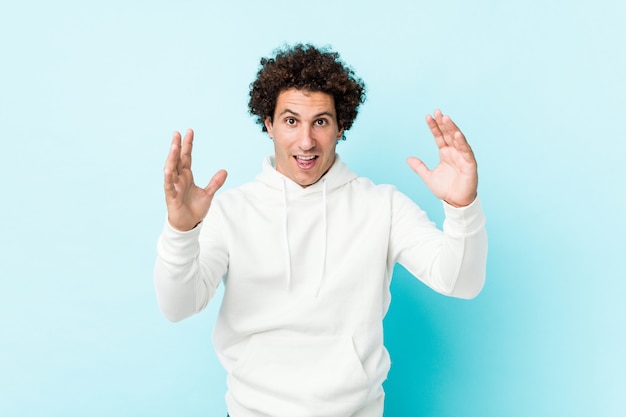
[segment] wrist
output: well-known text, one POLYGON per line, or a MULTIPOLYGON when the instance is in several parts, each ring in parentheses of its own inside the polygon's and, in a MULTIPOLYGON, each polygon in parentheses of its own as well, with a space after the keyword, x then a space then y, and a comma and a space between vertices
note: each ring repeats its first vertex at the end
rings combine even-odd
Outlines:
POLYGON ((449 200, 443 199, 444 202, 449 205, 455 208, 461 208, 466 207, 470 205, 475 201, 477 197, 477 193, 475 193, 472 198, 465 200, 462 202, 457 202, 449 200))
POLYGON ((194 229, 203 222, 202 221, 202 220, 190 226, 189 222, 185 224, 181 224, 174 222, 173 223, 169 217, 168 217, 167 221, 170 227, 175 230, 179 232, 188 232, 194 229))

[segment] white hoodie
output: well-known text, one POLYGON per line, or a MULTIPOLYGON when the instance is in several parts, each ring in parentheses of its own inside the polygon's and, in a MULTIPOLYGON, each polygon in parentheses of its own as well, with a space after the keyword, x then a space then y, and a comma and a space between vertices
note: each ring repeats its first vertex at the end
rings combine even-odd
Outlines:
POLYGON ((228 374, 227 406, 231 417, 381 417, 383 413, 383 384, 390 366, 389 356, 383 344, 383 320, 390 302, 389 284, 395 263, 399 263, 434 290, 454 297, 471 298, 478 294, 484 284, 487 244, 483 215, 478 200, 464 208, 454 208, 444 203, 446 218, 443 232, 437 229, 422 210, 406 196, 389 185, 375 185, 367 179, 358 177, 338 158, 323 179, 305 189, 276 171, 273 158, 267 158, 256 181, 217 195, 202 226, 188 232, 179 232, 166 225, 159 240, 155 276, 158 301, 167 318, 175 322, 201 311, 212 297, 220 281, 224 282, 224 295, 214 331, 214 347, 228 374))

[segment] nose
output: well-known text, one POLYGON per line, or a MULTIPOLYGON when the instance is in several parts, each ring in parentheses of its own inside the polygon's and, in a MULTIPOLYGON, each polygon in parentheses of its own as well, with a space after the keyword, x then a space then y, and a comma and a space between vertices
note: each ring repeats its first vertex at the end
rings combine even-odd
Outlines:
POLYGON ((314 136, 314 133, 312 127, 307 127, 303 129, 301 137, 299 143, 299 148, 303 151, 310 151, 315 147, 316 143, 314 136))

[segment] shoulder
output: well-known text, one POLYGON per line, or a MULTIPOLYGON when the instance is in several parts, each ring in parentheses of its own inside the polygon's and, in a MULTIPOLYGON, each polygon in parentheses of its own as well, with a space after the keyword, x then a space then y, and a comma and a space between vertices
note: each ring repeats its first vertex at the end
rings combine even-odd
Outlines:
POLYGON ((373 181, 366 177, 358 177, 349 183, 351 189, 355 192, 362 193, 366 195, 370 195, 373 197, 379 197, 386 196, 390 197, 399 192, 395 186, 390 184, 377 184, 373 182, 373 181))
POLYGON ((226 212, 240 211, 255 205, 265 205, 271 201, 275 200, 280 201, 280 190, 277 190, 259 181, 251 181, 235 187, 220 191, 214 198, 212 205, 226 212))
POLYGON ((357 201, 366 202, 370 204, 377 205, 383 204, 391 206, 395 210, 403 210, 407 209, 421 211, 421 209, 415 201, 392 184, 377 184, 368 178, 364 177, 359 177, 351 182, 350 187, 354 195, 359 197, 354 197, 357 201))
POLYGON ((390 210, 395 204, 396 196, 400 193, 394 185, 386 184, 377 184, 366 177, 357 177, 335 190, 339 200, 352 207, 356 205, 360 210, 371 211, 390 210))

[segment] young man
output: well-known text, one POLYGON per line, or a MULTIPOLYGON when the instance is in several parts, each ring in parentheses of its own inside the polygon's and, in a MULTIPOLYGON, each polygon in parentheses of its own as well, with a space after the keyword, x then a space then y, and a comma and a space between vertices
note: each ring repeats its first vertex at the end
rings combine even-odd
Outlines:
POLYGON ((443 203, 446 216, 443 232, 437 229, 418 206, 392 186, 375 184, 352 173, 335 152, 336 144, 350 128, 365 97, 364 85, 335 53, 304 44, 278 51, 275 57, 263 60, 250 94, 249 111, 274 142, 274 155, 265 159, 263 169, 254 182, 214 195, 226 180, 226 171, 218 171, 205 188, 195 186, 191 169, 193 131, 187 131, 184 140, 175 132, 164 171, 168 221, 158 242, 155 280, 159 304, 166 317, 175 322, 203 310, 222 281, 225 293, 214 331, 214 347, 228 374, 227 408, 232 417, 270 416, 275 417, 381 417, 385 400, 382 387, 391 363, 383 342, 383 320, 390 302, 389 286, 394 265, 398 262, 432 289, 454 297, 471 298, 478 294, 484 284, 487 247, 484 219, 477 196, 477 169, 473 153, 458 127, 438 110, 426 119, 440 151, 440 164, 431 172, 418 158, 408 158, 409 165, 443 203))

